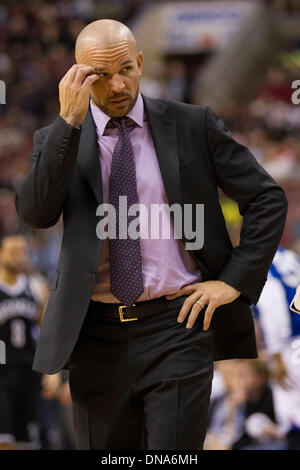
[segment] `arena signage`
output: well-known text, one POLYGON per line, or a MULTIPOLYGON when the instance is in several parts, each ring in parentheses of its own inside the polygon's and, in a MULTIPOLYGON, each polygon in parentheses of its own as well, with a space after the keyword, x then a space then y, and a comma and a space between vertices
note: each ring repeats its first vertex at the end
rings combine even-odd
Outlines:
POLYGON ((166 5, 163 11, 163 15, 162 24, 164 25, 161 44, 165 52, 190 53, 201 50, 216 49, 224 48, 240 29, 252 12, 255 5, 248 1, 241 2, 212 2, 191 2, 166 5))

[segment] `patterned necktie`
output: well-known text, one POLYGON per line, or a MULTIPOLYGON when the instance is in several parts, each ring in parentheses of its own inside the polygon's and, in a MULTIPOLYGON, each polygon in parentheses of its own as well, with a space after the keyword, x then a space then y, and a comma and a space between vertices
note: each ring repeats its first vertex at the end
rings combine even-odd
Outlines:
POLYGON ((112 294, 126 305, 132 305, 135 301, 142 293, 144 289, 143 284, 140 239, 131 239, 128 234, 128 225, 137 217, 124 214, 121 215, 123 220, 127 221, 127 223, 119 225, 119 196, 127 196, 127 210, 133 204, 138 203, 135 164, 133 150, 126 123, 125 117, 122 118, 116 118, 111 120, 115 126, 119 131, 119 137, 112 156, 109 191, 109 203, 114 206, 116 213, 116 239, 110 239, 110 267, 111 289, 112 294), (125 234, 124 239, 118 237, 120 233, 125 234))

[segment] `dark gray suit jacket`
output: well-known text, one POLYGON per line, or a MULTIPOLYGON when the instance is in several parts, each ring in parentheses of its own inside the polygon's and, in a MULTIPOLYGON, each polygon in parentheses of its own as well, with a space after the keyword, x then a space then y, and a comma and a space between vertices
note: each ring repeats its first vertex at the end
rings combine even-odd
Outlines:
MULTIPOLYGON (((287 201, 282 190, 245 147, 235 142, 222 122, 210 108, 176 102, 151 99, 142 95, 169 204, 204 204, 204 245, 202 249, 192 252, 205 280, 219 279, 237 288, 242 294, 236 301, 218 308, 213 317, 213 326, 215 333, 215 359, 242 358, 252 358, 257 356, 252 316, 249 304, 256 303, 266 280, 267 273, 283 232, 287 208, 287 201), (243 217, 240 245, 233 249, 227 232, 218 197, 218 187, 238 203, 240 212, 243 217)), ((60 116, 50 125, 34 132, 34 149, 30 156, 31 166, 16 196, 16 208, 22 221, 34 228, 46 228, 54 225, 63 213, 64 233, 56 275, 51 286, 51 294, 46 310, 33 366, 35 370, 47 373, 54 373, 64 367, 72 352, 82 326, 90 301, 101 249, 101 241, 96 235, 96 226, 100 219, 96 215, 97 206, 102 202, 101 168, 95 126, 89 109, 80 130, 68 125, 60 116)))

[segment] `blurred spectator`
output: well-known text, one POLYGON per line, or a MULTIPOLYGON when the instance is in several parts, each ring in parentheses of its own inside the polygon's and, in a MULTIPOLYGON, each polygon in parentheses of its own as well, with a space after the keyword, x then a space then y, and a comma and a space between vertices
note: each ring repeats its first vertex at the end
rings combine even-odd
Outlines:
POLYGON ((271 67, 268 72, 265 79, 258 90, 257 97, 269 102, 280 101, 291 102, 291 88, 288 75, 282 68, 276 67, 271 67))
POLYGON ((31 268, 28 256, 28 244, 25 236, 18 235, 5 235, 0 238, 0 336, 6 347, 6 362, 5 367, 1 369, 0 382, 1 407, 0 412, 0 449, 38 449, 40 445, 39 434, 39 422, 40 386, 41 374, 32 370, 32 363, 37 339, 45 305, 48 299, 48 287, 41 276, 30 275, 31 268))
POLYGON ((159 99, 163 99, 166 95, 166 70, 165 65, 161 62, 152 62, 148 68, 148 74, 146 75, 143 74, 141 80, 141 92, 147 96, 159 99))
POLYGON ((167 64, 167 80, 165 94, 165 99, 180 101, 186 101, 188 93, 188 88, 189 84, 186 66, 182 60, 176 59, 170 59, 167 64))
POLYGON ((261 449, 270 450, 282 450, 287 448, 284 437, 284 432, 276 422, 275 417, 273 399, 272 393, 269 382, 270 375, 266 362, 260 359, 242 361, 239 366, 240 372, 239 378, 241 387, 245 389, 246 393, 246 398, 244 406, 244 427, 242 436, 236 441, 232 447, 233 450, 239 449, 242 450, 257 450, 261 449))
POLYGON ((222 379, 224 387, 222 391, 212 398, 210 408, 208 424, 208 429, 204 445, 204 450, 230 450, 234 443, 242 436, 244 419, 244 405, 246 398, 246 390, 241 384, 239 376, 239 360, 237 360, 219 362, 217 367, 222 379))
POLYGON ((244 360, 222 361, 217 366, 218 380, 223 379, 223 388, 218 384, 219 392, 214 391, 211 402, 209 418, 208 430, 204 446, 205 450, 253 450, 264 449, 281 450, 287 448, 283 432, 275 421, 272 393, 269 384, 269 373, 266 362, 260 359, 244 360))
POLYGON ((300 450, 300 344, 300 315, 290 310, 289 307, 296 292, 296 288, 300 283, 300 257, 291 251, 280 247, 277 251, 269 272, 267 281, 257 304, 254 308, 257 320, 263 336, 265 352, 272 375, 272 387, 276 419, 282 429, 287 435, 287 440, 290 450, 300 450))
POLYGON ((43 449, 54 449, 75 450, 76 446, 75 441, 75 436, 73 428, 73 420, 69 382, 69 373, 67 370, 63 370, 55 375, 43 375, 42 384, 42 398, 44 399, 43 430, 43 449), (56 420, 51 419, 51 414, 54 412, 56 416, 56 420))

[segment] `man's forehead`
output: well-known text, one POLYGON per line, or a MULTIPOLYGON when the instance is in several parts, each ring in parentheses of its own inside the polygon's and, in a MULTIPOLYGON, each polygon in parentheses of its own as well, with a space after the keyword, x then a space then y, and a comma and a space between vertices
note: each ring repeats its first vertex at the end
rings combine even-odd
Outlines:
POLYGON ((137 58, 137 54, 132 51, 127 50, 119 51, 114 54, 108 54, 104 51, 100 49, 96 51, 86 51, 86 53, 81 56, 80 61, 81 63, 85 63, 94 67, 97 67, 98 71, 105 69, 111 66, 119 66, 119 67, 127 65, 134 64, 137 58))
POLYGON ((88 43, 83 46, 81 46, 77 53, 78 58, 84 57, 91 59, 97 58, 97 59, 101 58, 105 61, 111 61, 118 60, 118 58, 124 59, 125 56, 131 57, 135 57, 137 52, 135 44, 130 41, 120 41, 109 45, 105 44, 105 45, 96 42, 88 43))
POLYGON ((108 69, 110 65, 115 65, 119 67, 123 67, 127 65, 133 64, 135 62, 131 59, 130 58, 123 60, 111 61, 104 63, 101 61, 96 64, 95 65, 96 72, 100 73, 108 69))

